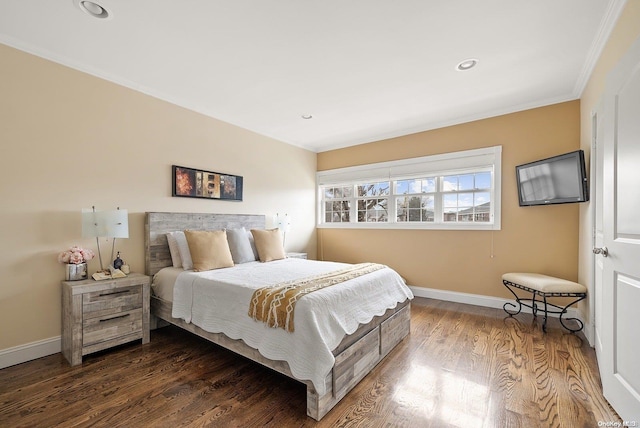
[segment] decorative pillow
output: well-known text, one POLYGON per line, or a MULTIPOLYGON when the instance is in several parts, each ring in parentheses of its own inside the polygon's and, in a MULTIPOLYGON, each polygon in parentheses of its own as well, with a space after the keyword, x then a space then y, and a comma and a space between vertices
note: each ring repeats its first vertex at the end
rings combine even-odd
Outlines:
POLYGON ((185 230, 184 234, 187 240, 193 263, 193 267, 194 271, 204 271, 234 266, 232 257, 227 240, 226 230, 202 231, 185 230))
POLYGON ((252 249, 248 234, 245 228, 238 229, 228 229, 226 230, 229 247, 234 263, 239 264, 254 261, 256 261, 256 257, 252 249))
POLYGON ((185 235, 183 231, 172 232, 172 236, 176 239, 183 270, 188 270, 193 269, 193 265, 191 256, 188 244, 185 235))
POLYGON ((252 229, 251 232, 253 235, 255 243, 259 256, 261 262, 267 262, 286 258, 285 252, 284 250, 282 236, 279 229, 260 230, 252 229))
MULTIPOLYGON (((167 240, 171 256, 173 267, 182 267, 182 260, 180 256, 180 253, 177 240, 175 235, 179 232, 168 232, 166 235, 167 240)), ((182 231, 178 233, 183 233, 182 231)))

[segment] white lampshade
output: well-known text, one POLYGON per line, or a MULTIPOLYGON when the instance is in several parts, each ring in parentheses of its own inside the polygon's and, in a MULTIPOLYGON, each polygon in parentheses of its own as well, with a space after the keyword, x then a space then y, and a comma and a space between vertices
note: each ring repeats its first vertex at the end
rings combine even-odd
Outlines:
POLYGON ((280 215, 279 213, 275 215, 274 222, 275 227, 281 230, 282 231, 288 231, 291 224, 291 219, 289 215, 288 214, 280 215))
POLYGON ((107 211, 103 211, 104 216, 104 220, 106 227, 106 237, 117 238, 129 238, 128 219, 128 212, 125 208, 125 210, 118 209, 118 210, 107 211))
POLYGON ((92 208, 82 208, 82 237, 102 237, 106 236, 106 229, 104 223, 101 219, 101 212, 97 212, 92 208))
POLYGON ((128 221, 128 210, 95 211, 92 209, 82 209, 82 237, 129 238, 128 221))

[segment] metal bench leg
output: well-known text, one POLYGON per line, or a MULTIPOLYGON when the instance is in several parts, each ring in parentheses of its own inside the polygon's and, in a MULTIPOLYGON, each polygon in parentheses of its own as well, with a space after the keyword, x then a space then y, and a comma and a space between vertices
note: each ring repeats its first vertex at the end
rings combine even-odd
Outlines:
POLYGON ((513 294, 515 299, 518 306, 510 302, 505 303, 503 306, 503 310, 511 317, 511 316, 516 315, 520 313, 522 309, 522 304, 519 297, 507 283, 503 281, 503 283, 508 290, 513 294), (517 308, 517 311, 515 311, 507 309, 507 305, 514 308, 514 309, 517 308))
POLYGON ((566 325, 564 321, 563 315, 567 312, 567 308, 573 305, 586 298, 586 293, 574 301, 565 306, 562 310, 559 316, 559 320, 562 326, 566 329, 573 333, 577 332, 582 330, 584 326, 581 320, 574 318, 566 318, 566 320, 572 320, 577 322, 579 326, 577 329, 573 329, 566 325))
POLYGON ((544 333, 546 333, 546 327, 548 315, 548 312, 547 299, 546 295, 543 295, 544 305, 544 319, 542 328, 544 333))

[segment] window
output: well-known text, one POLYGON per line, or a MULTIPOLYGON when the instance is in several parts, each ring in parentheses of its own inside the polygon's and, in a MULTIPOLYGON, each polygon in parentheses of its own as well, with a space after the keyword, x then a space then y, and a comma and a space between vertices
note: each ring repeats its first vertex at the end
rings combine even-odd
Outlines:
POLYGON ((345 187, 324 187, 325 197, 325 204, 324 217, 326 223, 350 222, 351 200, 353 188, 349 186, 345 187))
POLYGON ((444 214, 443 219, 444 222, 491 222, 491 171, 484 171, 470 174, 443 176, 443 210, 444 214))
POLYGON ((355 227, 459 229, 500 229, 500 182, 501 146, 489 148, 333 170, 318 172, 319 198, 319 227, 355 227))
POLYGON ((395 182, 395 194, 400 196, 395 196, 396 205, 396 209, 395 213, 397 222, 434 222, 435 218, 435 204, 436 184, 437 180, 434 176, 421 178, 400 180, 395 182))
POLYGON ((357 184, 357 222, 384 222, 388 221, 388 212, 390 189, 390 184, 387 180, 386 182, 369 183, 357 184))

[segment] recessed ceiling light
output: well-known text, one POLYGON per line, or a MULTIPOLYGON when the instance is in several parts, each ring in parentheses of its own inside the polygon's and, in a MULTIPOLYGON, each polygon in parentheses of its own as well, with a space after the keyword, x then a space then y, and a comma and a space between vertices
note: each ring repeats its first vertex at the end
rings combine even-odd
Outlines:
POLYGON ((456 70, 461 71, 465 71, 470 69, 474 67, 478 64, 478 59, 474 59, 470 58, 472 59, 466 59, 457 64, 456 69, 456 70))
POLYGON ((108 18, 110 15, 108 11, 104 7, 97 3, 93 1, 81 0, 78 4, 81 10, 82 10, 89 15, 96 18, 103 19, 108 18))
POLYGON ((306 120, 311 119, 314 117, 310 114, 304 114, 300 116, 302 117, 302 118, 306 120))

